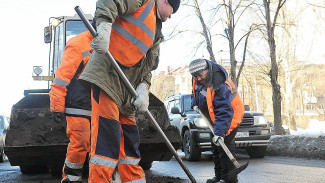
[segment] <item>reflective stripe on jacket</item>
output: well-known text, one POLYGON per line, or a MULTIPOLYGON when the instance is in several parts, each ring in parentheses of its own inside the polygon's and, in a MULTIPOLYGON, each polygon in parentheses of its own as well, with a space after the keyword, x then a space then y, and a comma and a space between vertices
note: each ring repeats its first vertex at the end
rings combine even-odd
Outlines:
MULTIPOLYGON (((238 94, 234 84, 228 76, 227 72, 220 66, 210 61, 209 62, 209 75, 212 79, 213 86, 205 86, 198 84, 193 79, 193 91, 195 103, 200 109, 204 115, 209 116, 211 120, 214 125, 214 131, 215 135, 222 136, 227 135, 241 123, 244 113, 244 107, 240 97, 238 94), (216 84, 216 77, 214 77, 216 74, 216 69, 219 72, 223 72, 224 78, 223 82, 216 84)), ((220 80, 220 74, 218 77, 220 80)))
POLYGON ((134 65, 139 62, 142 57, 144 57, 147 52, 152 45, 153 44, 156 25, 156 5, 154 0, 149 0, 135 12, 129 15, 119 16, 117 18, 112 26, 112 30, 110 40, 110 45, 109 50, 116 60, 117 60, 122 64, 129 67, 134 65))
POLYGON ((90 91, 86 91, 86 90, 77 80, 82 72, 84 68, 87 64, 91 54, 91 50, 90 43, 93 38, 90 33, 86 31, 72 38, 68 41, 67 45, 63 54, 62 61, 55 74, 55 79, 51 85, 50 98, 50 102, 51 111, 56 112, 64 112, 68 115, 77 116, 91 116, 91 110, 90 91))
MULTIPOLYGON (((80 80, 86 81, 85 83, 96 85, 107 93, 114 101, 123 115, 130 116, 135 116, 135 108, 131 101, 133 96, 132 95, 115 70, 110 60, 106 58, 105 54, 98 54, 97 52, 93 52, 89 62, 85 68, 79 79, 80 80)), ((159 52, 160 48, 159 45, 163 40, 163 36, 161 32, 162 24, 157 7, 155 5, 156 16, 154 40, 152 45, 149 49, 144 57, 142 57, 138 63, 130 67, 118 63, 121 69, 133 87, 136 88, 140 83, 145 82, 150 86, 151 82, 151 71, 157 68, 159 61, 159 52)), ((126 16, 135 13, 143 5, 149 1, 147 0, 116 0, 113 2, 107 3, 107 1, 97 1, 95 17, 96 23, 97 25, 104 21, 108 21, 114 23, 119 16, 126 16)), ((128 50, 124 49, 123 52, 128 53, 128 50)), ((155 0, 155 4, 158 4, 157 0, 155 0)), ((115 59, 117 57, 112 54, 115 59)))

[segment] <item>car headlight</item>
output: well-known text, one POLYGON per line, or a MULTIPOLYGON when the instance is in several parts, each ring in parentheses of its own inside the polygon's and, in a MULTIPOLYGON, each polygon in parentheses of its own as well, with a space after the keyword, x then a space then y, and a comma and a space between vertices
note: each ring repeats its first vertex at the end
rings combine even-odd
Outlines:
POLYGON ((254 116, 254 124, 256 125, 263 124, 267 124, 267 120, 266 120, 265 116, 254 116))
POLYGON ((208 127, 204 119, 202 118, 195 118, 194 120, 194 124, 199 127, 203 128, 204 127, 208 127))

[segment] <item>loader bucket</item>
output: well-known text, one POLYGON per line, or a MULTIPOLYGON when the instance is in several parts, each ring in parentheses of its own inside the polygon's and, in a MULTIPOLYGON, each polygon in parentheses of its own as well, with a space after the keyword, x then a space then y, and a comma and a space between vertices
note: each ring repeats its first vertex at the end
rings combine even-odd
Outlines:
MULTIPOLYGON (((45 172, 48 170, 55 176, 60 176, 65 158, 66 150, 69 140, 66 135, 66 122, 59 123, 55 123, 52 117, 50 110, 49 90, 29 90, 25 92, 25 97, 13 106, 11 112, 10 126, 6 136, 5 148, 5 152, 12 166, 20 166, 22 172, 27 174, 45 172)), ((140 135, 140 151, 142 160, 139 164, 144 166, 144 169, 150 169, 152 161, 166 161, 171 160, 172 156, 160 135, 155 131, 150 122, 144 114, 137 114, 136 119, 140 135)), ((149 109, 171 142, 175 149, 181 148, 181 138, 179 132, 176 127, 170 126, 170 122, 165 108, 163 102, 150 93, 150 102, 149 109)))

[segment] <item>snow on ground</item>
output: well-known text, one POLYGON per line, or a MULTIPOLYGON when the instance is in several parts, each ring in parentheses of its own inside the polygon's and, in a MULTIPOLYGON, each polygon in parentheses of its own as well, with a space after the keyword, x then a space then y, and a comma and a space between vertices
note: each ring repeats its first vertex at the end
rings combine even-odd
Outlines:
POLYGON ((325 159, 325 121, 321 121, 313 119, 309 123, 308 128, 306 129, 297 128, 297 131, 290 130, 290 135, 277 135, 271 136, 270 142, 267 149, 267 155, 288 156, 295 157, 310 158, 325 159))
POLYGON ((314 136, 325 135, 325 121, 320 121, 316 119, 311 119, 309 123, 308 128, 306 129, 297 128, 297 131, 291 130, 290 129, 290 134, 293 135, 301 135, 314 136))

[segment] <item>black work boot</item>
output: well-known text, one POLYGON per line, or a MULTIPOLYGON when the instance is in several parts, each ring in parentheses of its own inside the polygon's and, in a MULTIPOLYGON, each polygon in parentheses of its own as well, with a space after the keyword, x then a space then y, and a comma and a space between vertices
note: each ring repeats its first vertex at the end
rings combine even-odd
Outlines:
POLYGON ((216 177, 214 177, 212 178, 207 180, 206 183, 218 183, 219 181, 220 180, 216 177))

